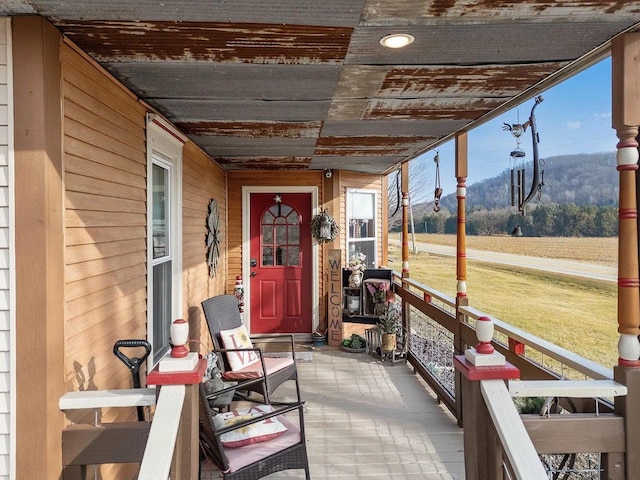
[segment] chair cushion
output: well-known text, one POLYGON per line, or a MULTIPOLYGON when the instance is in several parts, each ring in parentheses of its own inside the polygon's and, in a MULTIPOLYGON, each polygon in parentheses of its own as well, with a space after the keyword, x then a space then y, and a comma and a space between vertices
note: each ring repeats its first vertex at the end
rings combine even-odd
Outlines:
MULTIPOLYGON (((226 380, 240 380, 260 378, 263 374, 262 370, 262 366, 259 362, 257 365, 252 364, 238 371, 228 371, 223 373, 223 378, 226 380)), ((263 358, 268 375, 278 371, 294 363, 294 359, 287 357, 265 357, 263 358)))
POLYGON ((284 417, 280 416, 279 418, 281 422, 288 430, 277 437, 265 442, 252 444, 239 448, 231 448, 223 447, 225 455, 227 458, 230 472, 234 472, 246 466, 259 461, 269 456, 301 442, 301 437, 299 427, 284 417))
MULTIPOLYGON (((282 434, 287 431, 287 427, 282 424, 277 417, 272 417, 256 423, 222 434, 220 438, 222 445, 228 448, 238 448, 255 443, 266 442, 282 434)), ((258 405, 247 409, 240 409, 215 415, 213 419, 213 423, 216 430, 232 426, 244 421, 260 417, 261 415, 275 411, 271 405, 258 405)))
MULTIPOLYGON (((245 326, 242 325, 233 329, 220 331, 220 335, 224 349, 249 349, 254 348, 245 326)), ((256 351, 249 350, 247 351, 227 352, 227 359, 231 370, 235 371, 240 370, 259 361, 259 357, 256 351)))

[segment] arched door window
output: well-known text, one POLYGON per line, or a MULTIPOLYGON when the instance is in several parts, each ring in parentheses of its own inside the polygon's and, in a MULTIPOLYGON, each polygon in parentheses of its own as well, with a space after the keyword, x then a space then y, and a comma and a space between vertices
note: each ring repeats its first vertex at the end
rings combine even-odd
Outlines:
POLYGON ((284 267, 289 266, 300 267, 300 215, 297 210, 288 205, 278 202, 265 211, 261 220, 261 229, 262 235, 261 242, 262 266, 284 267))

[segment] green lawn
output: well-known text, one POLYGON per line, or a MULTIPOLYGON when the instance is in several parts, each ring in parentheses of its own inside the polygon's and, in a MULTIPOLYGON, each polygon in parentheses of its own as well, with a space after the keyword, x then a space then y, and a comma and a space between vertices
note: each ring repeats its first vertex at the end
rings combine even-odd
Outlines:
MULTIPOLYGON (((617 288, 615 283, 577 279, 497 265, 468 261, 467 274, 467 292, 470 305, 506 322, 608 367, 613 367, 617 362, 617 288)), ((426 253, 410 254, 410 276, 432 288, 451 296, 456 294, 456 273, 454 257, 443 257, 426 253)), ((392 268, 400 270, 400 248, 391 248, 389 252, 392 268)))

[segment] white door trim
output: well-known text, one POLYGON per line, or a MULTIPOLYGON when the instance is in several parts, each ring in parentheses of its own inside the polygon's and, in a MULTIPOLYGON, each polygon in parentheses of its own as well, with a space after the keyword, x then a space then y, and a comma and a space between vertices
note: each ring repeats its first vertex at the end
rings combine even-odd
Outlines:
MULTIPOLYGON (((251 331, 250 320, 251 316, 250 307, 250 226, 250 194, 255 193, 310 193, 312 210, 311 215, 315 215, 319 213, 318 199, 318 187, 312 186, 242 186, 242 274, 245 294, 244 311, 244 321, 249 331, 251 331)), ((319 302, 318 298, 319 292, 318 266, 319 246, 317 243, 312 241, 312 266, 311 287, 312 303, 312 332, 318 328, 319 322, 319 302)), ((303 218, 303 222, 311 222, 311 218, 307 219, 303 218)))

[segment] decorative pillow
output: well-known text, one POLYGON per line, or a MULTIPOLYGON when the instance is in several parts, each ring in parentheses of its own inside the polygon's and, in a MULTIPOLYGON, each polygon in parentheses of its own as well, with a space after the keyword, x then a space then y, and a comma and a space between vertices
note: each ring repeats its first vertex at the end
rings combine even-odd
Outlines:
MULTIPOLYGON (((275 416, 256 423, 225 433, 220 437, 222 445, 229 448, 235 448, 256 443, 268 441, 284 433, 288 430, 275 416)), ((251 408, 236 410, 215 415, 213 419, 214 426, 216 430, 232 426, 241 422, 259 417, 274 410, 271 405, 258 405, 251 408)))
MULTIPOLYGON (((221 340, 225 349, 251 349, 253 346, 245 326, 242 325, 233 329, 220 331, 221 340)), ((254 351, 237 351, 235 352, 227 352, 227 358, 230 367, 232 371, 240 370, 259 361, 259 355, 254 351)))

